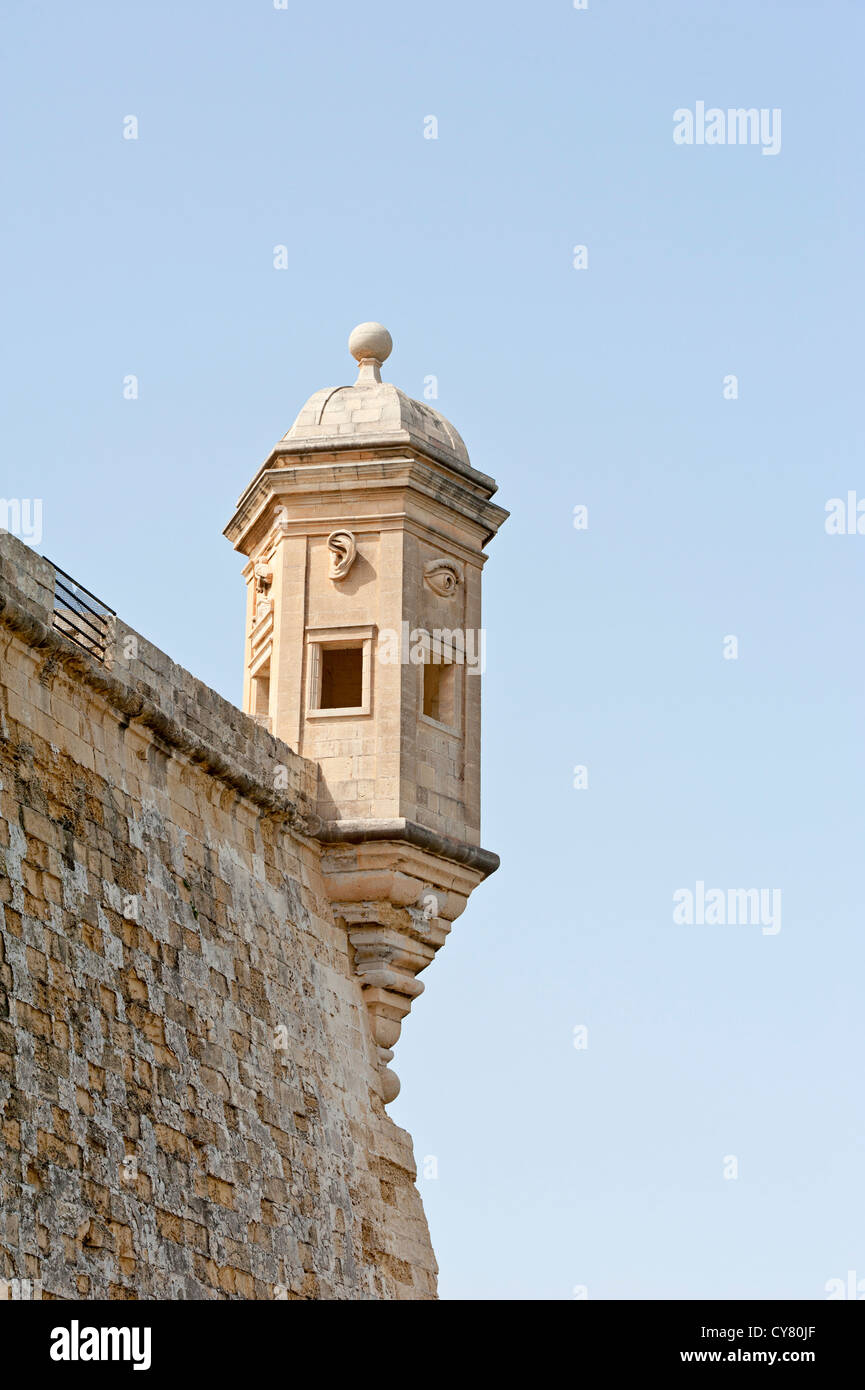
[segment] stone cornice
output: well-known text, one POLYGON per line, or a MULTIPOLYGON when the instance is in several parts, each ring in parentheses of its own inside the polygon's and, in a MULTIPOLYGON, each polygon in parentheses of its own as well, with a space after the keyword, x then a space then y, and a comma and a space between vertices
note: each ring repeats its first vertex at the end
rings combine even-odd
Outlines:
POLYGON ((414 451, 393 448, 392 436, 388 453, 368 454, 366 449, 336 453, 332 445, 313 451, 324 456, 302 459, 312 453, 309 446, 276 452, 252 481, 239 500, 235 513, 223 533, 243 554, 251 551, 250 539, 261 526, 273 499, 283 493, 297 499, 307 493, 319 503, 323 495, 332 493, 338 504, 336 511, 342 516, 347 506, 362 494, 407 487, 426 497, 435 507, 445 498, 449 512, 457 511, 479 531, 479 547, 492 538, 509 513, 489 499, 496 487, 491 479, 470 469, 458 472, 414 451), (278 466, 284 453, 285 466, 278 466))
POLYGON ((500 858, 494 852, 452 838, 404 818, 385 820, 364 820, 325 822, 315 831, 315 837, 324 843, 364 844, 379 841, 401 841, 454 863, 476 870, 482 880, 500 867, 500 858))
MULTIPOLYGON (((469 465, 463 464, 448 451, 437 449, 430 441, 419 448, 408 432, 397 433, 389 432, 380 436, 364 435, 362 445, 354 438, 348 447, 354 452, 374 452, 376 457, 381 457, 382 451, 409 450, 421 457, 427 457, 485 492, 488 497, 492 497, 498 489, 494 479, 469 465)), ((283 456, 299 456, 316 453, 329 453, 337 455, 347 450, 346 442, 338 436, 329 438, 298 441, 284 440, 275 446, 264 466, 266 470, 280 465, 276 461, 283 456)))

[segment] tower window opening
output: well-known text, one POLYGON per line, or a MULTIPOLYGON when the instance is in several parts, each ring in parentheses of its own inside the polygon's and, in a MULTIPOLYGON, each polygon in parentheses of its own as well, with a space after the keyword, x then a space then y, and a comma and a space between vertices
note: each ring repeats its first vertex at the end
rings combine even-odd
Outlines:
POLYGON ((251 713, 255 719, 261 722, 265 721, 269 715, 270 689, 270 663, 268 662, 253 676, 251 684, 251 713))
POLYGON ((323 647, 321 651, 321 676, 319 709, 359 708, 363 703, 363 645, 341 647, 323 647))
POLYGON ((443 724, 453 727, 456 721, 456 669, 453 662, 427 660, 423 668, 423 714, 443 724))

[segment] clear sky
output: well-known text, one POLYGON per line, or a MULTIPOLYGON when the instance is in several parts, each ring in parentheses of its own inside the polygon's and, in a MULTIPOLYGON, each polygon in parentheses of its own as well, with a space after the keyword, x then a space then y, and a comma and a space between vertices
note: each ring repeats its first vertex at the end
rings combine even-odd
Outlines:
POLYGON ((484 844, 502 854, 502 869, 479 889, 432 967, 396 1051, 403 1092, 390 1111, 439 1170, 421 1181, 446 1297, 591 1298, 823 1297, 827 1279, 865 1276, 863 1199, 863 536, 825 533, 826 501, 865 489, 861 400, 862 244, 861 79, 865 16, 860 0, 612 0, 428 4, 221 0, 6 0, 2 39, 5 332, 2 495, 44 500, 42 549, 183 665, 239 702, 245 609, 240 559, 221 534, 239 494, 313 390, 354 380, 345 340, 357 321, 380 319, 395 337, 385 377, 420 398, 426 376, 512 517, 493 544, 485 576, 484 844), (779 887, 782 928, 673 922, 674 891, 779 887), (674 110, 781 109, 781 146, 674 144, 674 110), (123 139, 124 117, 138 118, 138 140, 123 139), (588 507, 588 530, 573 528, 576 505, 588 507), (287 247, 288 269, 274 270, 274 246, 287 247), (123 399, 127 376, 138 377, 139 399, 123 399), (587 767, 588 788, 574 789, 574 766, 587 767))

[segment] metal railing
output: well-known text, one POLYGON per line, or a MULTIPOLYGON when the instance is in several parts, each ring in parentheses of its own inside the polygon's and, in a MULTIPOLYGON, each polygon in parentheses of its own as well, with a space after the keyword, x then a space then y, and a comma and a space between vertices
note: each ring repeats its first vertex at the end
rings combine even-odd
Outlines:
POLYGON ((116 616, 115 612, 51 561, 47 561, 55 571, 55 582, 53 626, 89 654, 104 662, 107 648, 110 618, 116 616))

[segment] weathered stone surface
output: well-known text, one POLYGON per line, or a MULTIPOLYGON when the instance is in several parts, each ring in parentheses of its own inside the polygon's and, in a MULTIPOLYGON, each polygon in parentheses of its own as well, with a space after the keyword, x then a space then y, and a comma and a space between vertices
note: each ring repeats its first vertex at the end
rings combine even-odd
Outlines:
POLYGON ((410 1140, 383 1111, 401 1084, 389 1064, 426 969, 497 857, 480 845, 481 574, 489 541, 507 516, 449 421, 380 380, 391 337, 379 323, 365 323, 351 337, 360 372, 354 386, 315 394, 244 494, 226 533, 248 558, 244 710, 235 709, 105 609, 83 631, 75 609, 82 596, 34 552, 0 532, 0 1278, 39 1281, 46 1296, 75 1298, 434 1298, 436 1267, 419 1196, 410 1140))
POLYGON ((0 536, 0 1277, 40 1280, 44 1296, 70 1298, 427 1298, 435 1295, 436 1266, 420 1201, 410 1140, 384 1113, 380 1061, 345 929, 335 921, 321 866, 322 847, 303 833, 308 798, 314 796, 316 769, 117 621, 105 668, 50 628, 51 567, 6 534, 0 536))

